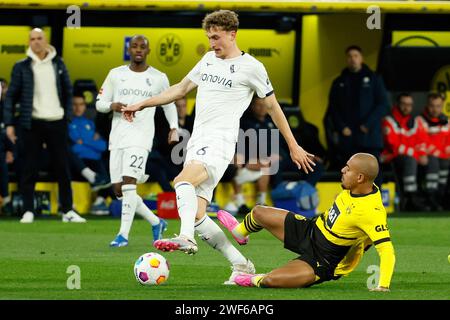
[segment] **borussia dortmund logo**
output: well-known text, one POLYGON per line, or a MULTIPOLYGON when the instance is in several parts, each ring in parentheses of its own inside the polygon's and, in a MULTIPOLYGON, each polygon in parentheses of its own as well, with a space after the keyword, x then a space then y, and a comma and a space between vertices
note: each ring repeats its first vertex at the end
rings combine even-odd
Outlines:
POLYGON ((157 56, 160 62, 166 66, 170 66, 174 65, 179 62, 182 55, 182 44, 181 40, 177 35, 173 34, 167 34, 162 36, 159 41, 157 45, 157 56))
POLYGON ((432 82, 431 89, 435 92, 442 94, 444 98, 444 108, 443 112, 448 116, 450 116, 450 65, 445 65, 438 70, 434 76, 432 82))

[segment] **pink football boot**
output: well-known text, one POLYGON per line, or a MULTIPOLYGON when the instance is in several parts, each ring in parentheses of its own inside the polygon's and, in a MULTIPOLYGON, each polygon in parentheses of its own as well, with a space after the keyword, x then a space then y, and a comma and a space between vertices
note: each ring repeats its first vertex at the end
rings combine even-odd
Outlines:
POLYGON ((239 223, 236 218, 226 211, 222 210, 218 210, 217 217, 220 222, 225 228, 229 230, 234 239, 241 245, 244 245, 248 243, 249 237, 247 236, 244 238, 240 238, 236 236, 233 232, 233 230, 239 223))

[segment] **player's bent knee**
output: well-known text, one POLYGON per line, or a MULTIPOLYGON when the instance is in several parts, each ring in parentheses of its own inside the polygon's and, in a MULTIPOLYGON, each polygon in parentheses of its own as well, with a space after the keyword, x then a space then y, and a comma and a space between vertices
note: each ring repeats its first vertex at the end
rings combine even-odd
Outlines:
POLYGON ((267 218, 267 214, 269 209, 265 207, 260 205, 257 205, 253 208, 252 213, 253 217, 256 221, 258 223, 263 223, 265 219, 266 216, 267 218))
MULTIPOLYGON (((174 185, 175 185, 180 182, 182 181, 186 181, 186 179, 182 178, 184 177, 180 175, 182 174, 180 174, 176 176, 173 181, 174 185)), ((189 182, 188 180, 187 182, 189 182)))

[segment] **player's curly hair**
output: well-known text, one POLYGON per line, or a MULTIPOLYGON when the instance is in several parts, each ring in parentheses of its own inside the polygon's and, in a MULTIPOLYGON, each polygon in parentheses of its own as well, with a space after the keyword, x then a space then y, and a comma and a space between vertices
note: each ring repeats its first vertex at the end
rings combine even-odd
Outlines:
POLYGON ((203 29, 207 31, 214 27, 218 27, 225 31, 237 31, 239 25, 238 14, 232 11, 228 10, 220 10, 213 12, 206 15, 202 22, 203 29))

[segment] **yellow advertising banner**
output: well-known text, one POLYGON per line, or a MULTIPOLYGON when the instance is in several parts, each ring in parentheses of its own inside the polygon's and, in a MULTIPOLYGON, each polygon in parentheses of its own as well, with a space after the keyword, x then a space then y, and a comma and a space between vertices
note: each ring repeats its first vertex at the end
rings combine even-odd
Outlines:
MULTIPOLYGON (((12 69, 16 62, 26 57, 26 51, 28 48, 29 31, 32 29, 28 26, 0 26, 0 77, 8 80, 9 82, 12 69)), ((51 31, 50 27, 43 28, 50 42, 51 31)))
POLYGON ((155 0, 151 1, 145 0, 92 0, 88 1, 80 0, 2 0, 0 3, 0 8, 62 9, 72 5, 76 5, 87 9, 104 10, 162 10, 215 10, 219 8, 244 11, 310 12, 314 13, 321 12, 365 12, 369 5, 378 6, 384 14, 390 12, 409 13, 446 13, 450 12, 450 5, 445 1, 389 0, 379 1, 355 0, 350 1, 338 0, 284 0, 195 0, 155 0))
POLYGON ((394 31, 392 34, 392 45, 397 46, 397 45, 404 46, 450 46, 450 32, 446 31, 394 31))
MULTIPOLYGON (((208 40, 202 28, 127 28, 105 27, 83 27, 79 29, 72 29, 66 28, 64 32, 63 51, 64 60, 69 70, 72 81, 79 79, 93 79, 99 88, 111 68, 130 63, 126 48, 132 35, 143 34, 149 39, 151 52, 148 60, 149 64, 167 74, 172 85, 178 82, 190 71, 209 48, 208 40)), ((253 55, 265 65, 275 89, 278 100, 291 103, 295 42, 295 31, 284 33, 278 33, 273 30, 260 30, 240 29, 237 40, 240 49, 253 55)))

